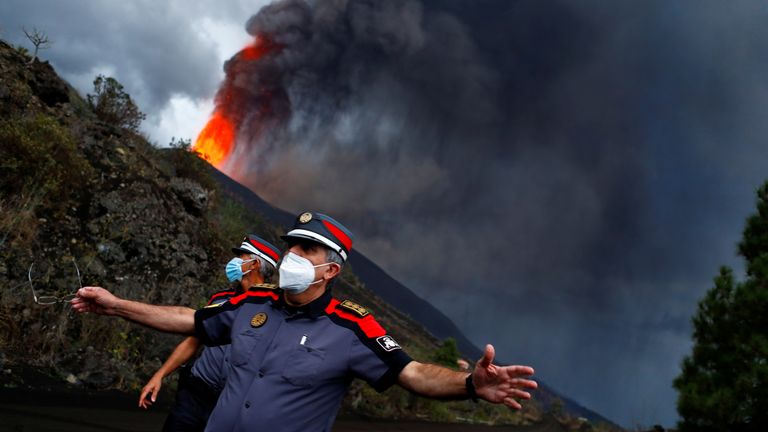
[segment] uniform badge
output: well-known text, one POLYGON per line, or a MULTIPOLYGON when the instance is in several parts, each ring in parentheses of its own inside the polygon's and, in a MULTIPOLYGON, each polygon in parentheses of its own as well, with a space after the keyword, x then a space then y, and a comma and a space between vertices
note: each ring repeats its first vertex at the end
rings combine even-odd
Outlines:
POLYGON ((312 214, 309 212, 305 212, 300 215, 298 221, 303 224, 310 222, 312 219, 312 214))
POLYGON ((386 336, 381 336, 376 339, 379 345, 386 351, 392 351, 398 349, 402 349, 400 345, 389 335, 384 335, 386 336))
POLYGON ((251 319, 250 323, 252 327, 257 328, 262 326, 266 323, 268 318, 267 314, 263 312, 260 312, 255 315, 251 319))
POLYGON ((353 312, 360 317, 364 317, 370 314, 367 309, 353 302, 348 300, 344 300, 340 305, 340 306, 353 312))

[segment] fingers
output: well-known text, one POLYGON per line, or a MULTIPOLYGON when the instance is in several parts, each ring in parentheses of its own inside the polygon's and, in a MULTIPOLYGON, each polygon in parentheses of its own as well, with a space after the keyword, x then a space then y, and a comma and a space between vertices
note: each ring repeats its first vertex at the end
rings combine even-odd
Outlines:
POLYGON ((71 303, 71 307, 77 312, 82 313, 87 311, 87 305, 84 300, 78 297, 76 297, 71 303))
POLYGON ((478 367, 484 368, 488 368, 492 363, 495 356, 495 349, 491 344, 487 344, 485 348, 484 354, 482 358, 478 362, 478 367))
POLYGON ((146 409, 152 405, 156 400, 156 395, 159 391, 158 387, 154 385, 146 385, 142 391, 139 401, 139 407, 146 409))
POLYGON ((516 399, 529 400, 531 399, 531 394, 525 391, 517 389, 513 389, 509 391, 509 396, 507 397, 512 397, 516 399))
POLYGON ((533 368, 528 366, 515 365, 511 366, 504 367, 510 375, 521 376, 529 376, 534 375, 535 372, 533 368))
POLYGON ((88 286, 87 287, 83 287, 78 290, 77 295, 80 298, 93 298, 98 296, 98 291, 102 289, 103 288, 98 287, 94 287, 88 286))
POLYGON ((143 400, 139 402, 139 406, 144 409, 147 409, 152 405, 153 401, 149 399, 143 399, 143 400))
POLYGON ((512 398, 506 398, 502 400, 503 404, 509 407, 514 409, 519 410, 522 408, 521 404, 514 399, 512 398))
POLYGON ((141 394, 139 396, 139 407, 144 408, 146 408, 144 401, 146 399, 147 395, 148 392, 149 394, 149 389, 145 387, 141 390, 141 394))
POLYGON ((533 380, 523 379, 517 379, 515 385, 515 386, 519 388, 535 389, 539 388, 537 382, 533 380))
POLYGON ((71 306, 76 312, 81 313, 92 312, 95 310, 94 305, 87 300, 82 298, 77 297, 71 302, 71 306))
POLYGON ((148 394, 152 390, 150 390, 149 386, 145 386, 142 390, 138 403, 139 407, 147 409, 148 404, 146 403, 146 399, 148 394))
POLYGON ((77 292, 77 297, 71 301, 71 305, 74 310, 79 313, 103 313, 104 309, 99 303, 100 298, 102 301, 112 294, 100 287, 92 287, 90 286, 81 288, 77 292))

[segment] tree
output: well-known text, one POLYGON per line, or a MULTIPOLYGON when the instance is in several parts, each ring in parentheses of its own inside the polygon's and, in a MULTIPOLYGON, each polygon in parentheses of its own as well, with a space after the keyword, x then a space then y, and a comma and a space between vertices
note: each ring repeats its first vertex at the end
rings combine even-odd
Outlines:
POLYGON ((116 126, 125 128, 133 132, 137 132, 141 122, 147 117, 138 108, 130 96, 125 92, 123 87, 115 78, 98 75, 94 81, 94 94, 87 95, 87 99, 89 104, 99 119, 105 122, 116 126))
POLYGON ((694 344, 692 354, 684 359, 681 374, 674 380, 674 387, 679 391, 678 411, 682 419, 679 425, 680 431, 768 431, 768 181, 758 191, 757 212, 748 219, 738 250, 740 255, 746 259, 746 279, 738 283, 731 268, 722 267, 713 287, 700 302, 693 320, 694 344))
POLYGON ((433 353, 432 359, 435 363, 449 367, 454 368, 457 366, 457 361, 460 357, 460 355, 455 338, 449 337, 443 341, 442 345, 433 353))
POLYGON ((35 48, 33 53, 32 58, 29 63, 33 62, 37 59, 38 51, 44 49, 46 49, 50 47, 52 43, 46 34, 40 31, 35 28, 30 32, 23 28, 23 31, 27 38, 31 41, 35 48))

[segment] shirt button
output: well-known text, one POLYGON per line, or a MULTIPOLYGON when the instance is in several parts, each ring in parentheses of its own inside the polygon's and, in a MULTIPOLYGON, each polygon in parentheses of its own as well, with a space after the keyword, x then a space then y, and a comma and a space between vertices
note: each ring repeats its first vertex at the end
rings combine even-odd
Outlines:
POLYGON ((250 408, 251 404, 250 401, 246 401, 245 404, 245 408, 250 408))
POLYGON ((259 370, 258 375, 261 378, 265 377, 263 376, 265 375, 263 370, 259 370))

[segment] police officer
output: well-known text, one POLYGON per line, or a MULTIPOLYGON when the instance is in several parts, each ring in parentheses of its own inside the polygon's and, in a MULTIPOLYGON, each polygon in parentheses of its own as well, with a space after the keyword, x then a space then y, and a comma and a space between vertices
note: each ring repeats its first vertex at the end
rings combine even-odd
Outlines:
POLYGON ((478 398, 520 409, 518 400, 531 398, 528 390, 538 387, 536 382, 528 378, 534 370, 526 366, 500 366, 492 364, 494 353, 492 345, 487 345, 483 356, 470 374, 412 360, 367 310, 351 302, 335 300, 330 294, 329 285, 339 274, 352 246, 352 236, 346 228, 326 215, 306 212, 298 217, 294 226, 284 237, 290 246, 279 266, 281 290, 256 289, 232 298, 228 302, 194 312, 188 308, 149 305, 120 299, 100 287, 87 287, 80 290, 72 306, 77 311, 119 316, 167 332, 194 333, 206 344, 231 344, 230 369, 226 385, 210 418, 206 431, 267 430, 271 431, 330 430, 342 398, 354 377, 361 377, 380 392, 395 383, 419 395, 436 398, 478 398))
MULTIPOLYGON (((181 374, 175 402, 163 426, 163 431, 203 431, 220 393, 224 387, 228 366, 229 344, 206 348, 188 371, 185 367, 181 374)), ((220 304, 252 287, 271 288, 275 286, 265 285, 264 281, 270 281, 279 258, 279 250, 269 242, 255 235, 246 235, 239 247, 231 249, 237 256, 231 259, 224 268, 231 287, 213 294, 206 305, 210 306, 220 304)), ((200 339, 190 336, 180 343, 166 361, 143 388, 139 400, 139 406, 146 409, 154 403, 162 385, 162 379, 190 360, 198 351, 201 346, 200 339)))

